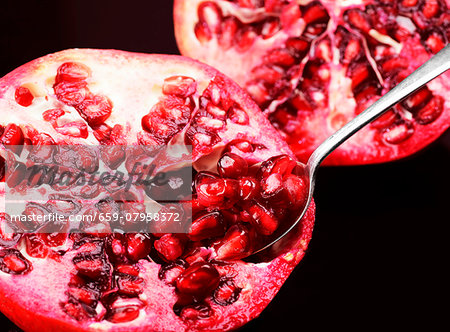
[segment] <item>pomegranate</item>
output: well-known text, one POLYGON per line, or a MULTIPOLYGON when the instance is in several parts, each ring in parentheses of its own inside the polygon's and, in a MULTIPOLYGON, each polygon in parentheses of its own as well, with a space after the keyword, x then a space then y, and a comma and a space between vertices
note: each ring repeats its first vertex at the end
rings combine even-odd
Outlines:
MULTIPOLYGON (((57 330, 169 331, 228 330, 237 328, 260 314, 304 255, 311 237, 314 220, 314 203, 310 206, 285 252, 275 257, 262 256, 256 260, 241 260, 263 241, 277 233, 287 221, 300 211, 299 204, 305 204, 305 181, 295 170, 294 155, 248 95, 234 83, 214 69, 189 59, 177 56, 149 55, 110 50, 79 49, 63 51, 40 58, 20 67, 0 80, 0 108, 4 114, 1 125, 2 163, 8 165, 11 146, 21 146, 32 154, 31 162, 54 162, 68 169, 86 169, 93 172, 99 168, 95 152, 88 145, 100 145, 99 157, 112 169, 123 167, 132 168, 134 162, 146 159, 141 146, 176 145, 192 145, 193 181, 188 183, 170 173, 168 185, 192 210, 192 222, 186 234, 167 232, 171 223, 161 222, 158 233, 128 232, 112 232, 115 225, 101 220, 99 213, 142 213, 147 207, 141 203, 144 194, 158 195, 158 187, 147 187, 142 191, 126 192, 118 185, 96 185, 79 187, 51 184, 59 192, 46 202, 27 201, 23 216, 42 216, 55 211, 67 219, 72 215, 93 217, 80 223, 81 233, 67 232, 73 225, 69 223, 57 232, 45 232, 47 224, 26 224, 34 231, 22 234, 15 229, 10 215, 1 210, 0 225, 0 310, 21 328, 28 331, 57 330), (125 153, 124 145, 129 145, 132 153, 125 153)), ((6 179, 10 187, 23 188, 25 164, 17 163, 6 179)), ((183 214, 184 208, 170 203, 159 211, 183 214)), ((5 207, 5 179, 2 179, 0 196, 5 207)))
MULTIPOLYGON (((212 65, 227 74, 248 91, 300 160, 305 162, 315 148, 326 138, 370 105, 447 44, 450 36, 450 0, 436 0, 389 1, 383 0, 334 1, 252 0, 207 1, 201 0, 175 0, 174 9, 175 32, 181 53, 212 65)), ((450 73, 446 73, 398 105, 357 134, 328 157, 324 163, 339 165, 377 163, 398 159, 415 153, 439 137, 450 125, 450 105, 448 99, 450 73)))

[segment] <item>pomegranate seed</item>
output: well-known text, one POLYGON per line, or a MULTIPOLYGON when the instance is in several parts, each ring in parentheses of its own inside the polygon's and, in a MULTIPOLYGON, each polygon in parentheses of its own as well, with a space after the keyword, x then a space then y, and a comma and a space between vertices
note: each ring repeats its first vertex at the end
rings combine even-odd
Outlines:
POLYGON ((304 20, 306 24, 317 23, 327 22, 329 18, 329 16, 326 10, 323 6, 323 5, 318 2, 314 2, 303 10, 302 9, 303 15, 303 20, 304 20))
POLYGON ((56 247, 61 246, 66 242, 68 235, 67 233, 63 233, 56 232, 52 233, 46 233, 38 234, 46 245, 52 247, 56 247))
POLYGON ((211 255, 211 251, 208 249, 204 247, 195 247, 195 248, 185 255, 184 258, 187 264, 191 265, 197 262, 205 262, 209 260, 211 255))
POLYGON ((22 163, 18 162, 13 165, 13 166, 9 168, 6 180, 7 185, 11 188, 15 188, 16 187, 24 180, 27 174, 27 167, 22 163))
POLYGON ((96 126, 102 124, 111 114, 113 106, 110 100, 106 96, 100 95, 91 95, 86 98, 81 104, 77 106, 77 110, 79 111, 81 116, 87 121, 90 126, 96 126))
POLYGON ((116 271, 117 271, 121 273, 126 274, 137 277, 139 274, 139 269, 137 266, 129 265, 118 265, 115 267, 116 271))
POLYGON ((146 257, 150 253, 151 247, 151 242, 150 238, 146 235, 142 234, 126 234, 127 242, 127 246, 126 248, 127 252, 127 256, 133 261, 138 261, 138 260, 146 257))
POLYGON ((238 139, 234 140, 229 143, 228 144, 225 149, 225 152, 232 152, 236 149, 242 152, 252 152, 256 149, 254 147, 249 141, 241 139, 238 139))
POLYGON ((144 279, 138 277, 128 276, 120 276, 117 280, 117 285, 119 289, 119 293, 123 294, 124 295, 135 296, 142 293, 144 289, 144 285, 145 285, 144 279))
POLYGON ((24 143, 24 136, 21 128, 14 124, 8 124, 4 130, 4 131, 1 137, 1 143, 4 145, 23 145, 24 143))
POLYGON ((32 104, 34 97, 29 89, 25 87, 21 86, 15 90, 15 101, 20 105, 26 107, 30 106, 32 104))
POLYGON ((243 258, 247 256, 251 253, 252 249, 252 241, 250 233, 248 229, 245 225, 239 224, 235 224, 230 227, 226 233, 224 237, 215 247, 216 255, 216 259, 221 260, 234 260, 243 258))
POLYGON ((227 17, 223 20, 221 28, 221 32, 218 37, 218 42, 222 49, 226 50, 232 47, 234 42, 234 38, 239 28, 239 23, 237 19, 235 17, 231 16, 232 17, 227 17))
POLYGON ((425 86, 410 96, 405 100, 403 101, 402 105, 406 108, 410 110, 413 110, 419 108, 427 103, 432 97, 432 95, 429 89, 425 86))
POLYGON ((439 12, 440 11, 439 4, 437 0, 426 0, 422 8, 422 11, 425 17, 429 19, 436 16, 439 12))
POLYGON ((99 296, 100 295, 91 289, 73 287, 69 287, 68 291, 68 295, 85 304, 91 306, 89 305, 94 305, 98 299, 99 296))
POLYGON ((425 47, 433 53, 437 53, 442 49, 443 49, 446 43, 444 37, 439 33, 435 31, 434 30, 428 37, 425 42, 425 47))
POLYGON ((196 92, 197 88, 197 84, 194 79, 189 77, 183 76, 172 76, 164 80, 163 89, 163 93, 167 95, 171 94, 182 98, 186 98, 192 95, 196 92))
POLYGON ((85 65, 80 63, 74 62, 66 62, 61 65, 57 70, 56 83, 63 81, 69 82, 73 82, 82 81, 90 77, 91 73, 90 69, 85 65))
POLYGON ((360 55, 361 51, 361 45, 359 41, 354 39, 351 39, 348 43, 345 49, 345 51, 344 58, 346 63, 349 63, 356 59, 360 55))
POLYGON ((212 39, 212 35, 210 30, 206 23, 204 22, 199 22, 195 25, 194 30, 195 34, 197 38, 201 44, 204 44, 212 39))
POLYGON ((48 122, 52 122, 56 120, 65 114, 65 111, 61 109, 50 109, 45 111, 44 111, 42 115, 43 115, 43 119, 48 122))
POLYGON ((289 52, 287 49, 274 49, 269 52, 265 57, 265 61, 278 65, 286 67, 290 67, 291 66, 295 63, 295 59, 293 57, 289 52))
POLYGON ((120 323, 129 322, 135 320, 139 315, 139 308, 136 306, 127 306, 129 307, 124 307, 113 309, 105 318, 109 321, 113 323, 120 323))
POLYGON ((308 190, 308 186, 302 178, 298 176, 291 174, 285 180, 284 184, 284 188, 287 194, 287 199, 290 205, 293 210, 299 210, 299 208, 304 206, 307 200, 308 190))
POLYGON ((266 199, 270 199, 272 198, 275 200, 280 200, 280 195, 284 188, 283 185, 283 178, 281 174, 277 173, 273 173, 268 176, 263 178, 261 181, 261 196, 266 199))
POLYGON ((302 58, 306 55, 308 51, 310 46, 309 42, 304 39, 300 37, 291 37, 293 38, 289 38, 286 42, 286 46, 289 51, 296 55, 296 57, 301 58, 302 58))
POLYGON ((244 52, 250 49, 254 43, 257 37, 257 34, 255 30, 251 27, 248 26, 244 28, 239 30, 237 34, 235 36, 235 40, 236 46, 240 52, 244 52))
POLYGON ((225 233, 225 227, 222 214, 218 211, 214 211, 204 215, 198 218, 192 223, 190 231, 188 235, 192 241, 198 241, 210 238, 221 236, 225 233))
POLYGON ((228 111, 227 115, 230 120, 234 123, 241 125, 248 125, 249 123, 249 117, 247 113, 243 110, 237 107, 233 107, 228 111))
POLYGON ((40 237, 36 234, 28 234, 26 237, 26 250, 28 255, 32 257, 39 258, 44 258, 48 256, 49 251, 48 247, 44 244, 44 242, 41 237, 40 237))
POLYGON ((205 23, 209 28, 211 32, 216 34, 220 32, 221 23, 222 21, 222 12, 218 5, 211 1, 206 1, 201 4, 198 8, 198 16, 200 21, 205 23))
POLYGON ((31 263, 16 249, 5 249, 0 251, 0 271, 10 274, 16 275, 29 273, 31 271, 32 267, 31 263))
POLYGON ((350 24, 358 29, 364 31, 362 32, 368 33, 371 29, 372 28, 369 22, 369 18, 368 18, 366 13, 359 9, 349 9, 345 14, 345 18, 350 24))
POLYGON ((414 132, 414 127, 412 123, 408 121, 404 121, 399 123, 391 125, 391 126, 383 130, 381 134, 384 141, 390 144, 399 144, 405 141, 410 137, 411 137, 414 132))
POLYGON ((243 200, 244 201, 248 201, 255 198, 258 195, 260 188, 258 181, 252 177, 243 177, 239 179, 239 198, 243 200))
POLYGON ((182 240, 178 237, 172 234, 165 234, 159 239, 154 242, 154 247, 165 259, 169 261, 173 261, 178 258, 183 254, 184 248, 184 244, 182 240))
POLYGON ((267 18, 269 19, 265 20, 262 26, 261 30, 261 34, 263 39, 267 39, 270 38, 276 34, 281 28, 280 20, 277 18, 267 18))
POLYGON ((280 16, 281 24, 283 28, 287 29, 296 23, 301 18, 302 14, 299 7, 297 3, 293 2, 283 7, 280 16))
POLYGON ((54 85, 54 90, 56 95, 59 100, 69 106, 74 106, 78 105, 85 99, 89 92, 87 87, 87 83, 83 81, 75 82, 69 82, 63 81, 54 85))
POLYGON ((71 317, 79 321, 83 321, 89 319, 94 316, 95 316, 96 312, 91 308, 78 302, 72 303, 74 302, 69 302, 67 303, 62 303, 61 306, 63 311, 71 317))
POLYGON ((77 255, 73 260, 75 267, 79 273, 90 278, 96 278, 100 276, 106 269, 106 264, 100 259, 96 259, 90 256, 77 255))
POLYGON ((372 122, 371 125, 372 127, 380 129, 389 127, 390 126, 398 119, 398 116, 396 112, 392 110, 390 110, 372 122))
POLYGON ((228 153, 223 154, 219 160, 217 164, 217 169, 220 176, 228 178, 233 178, 235 179, 239 177, 247 175, 248 169, 248 165, 245 159, 244 159, 238 155, 232 153, 226 152, 228 153))
POLYGON ((241 292, 241 288, 237 287, 232 280, 223 280, 214 292, 212 297, 214 302, 220 305, 225 306, 230 305, 237 301, 241 292))
POLYGON ((282 79, 284 74, 282 69, 280 67, 274 66, 268 64, 264 64, 253 68, 252 73, 252 78, 262 80, 270 84, 274 84, 281 79, 282 79))
POLYGON ((125 161, 126 157, 126 155, 123 147, 121 146, 113 145, 110 145, 102 147, 101 152, 101 157, 102 159, 108 167, 112 169, 116 169, 125 161))
POLYGON ((4 213, 0 213, 0 248, 6 248, 14 246, 20 239, 22 234, 16 233, 15 234, 9 224, 11 220, 8 214, 4 213))
POLYGON ((292 172, 297 165, 297 163, 294 159, 287 155, 281 155, 279 156, 272 157, 262 163, 258 174, 260 178, 265 178, 274 173, 280 174, 283 178, 292 173, 292 172))
POLYGON ((352 79, 352 87, 353 91, 356 88, 362 83, 368 79, 370 74, 369 71, 368 67, 365 65, 360 65, 351 70, 349 75, 352 79))
POLYGON ((252 224, 254 225, 257 232, 262 235, 269 235, 273 234, 278 227, 279 223, 278 219, 266 208, 258 203, 254 204, 246 209, 250 215, 252 224))
POLYGON ((81 121, 77 121, 73 122, 67 123, 61 126, 56 126, 54 127, 57 132, 63 135, 74 137, 87 138, 89 134, 87 124, 81 121))
POLYGON ((105 124, 101 124, 98 126, 94 126, 92 127, 94 136, 99 142, 104 143, 108 142, 110 139, 112 128, 105 124))
POLYGON ((435 96, 422 108, 414 113, 414 117, 417 122, 422 125, 428 124, 434 121, 441 115, 443 111, 444 99, 439 96, 435 96))
POLYGON ((220 276, 218 272, 215 267, 208 263, 199 262, 195 263, 185 270, 179 277, 176 282, 176 287, 179 292, 182 293, 195 296, 200 298, 208 294, 218 286, 220 276))
POLYGON ((419 0, 404 0, 400 3, 405 7, 413 7, 417 5, 418 1, 419 0))
POLYGON ((181 311, 180 315, 183 320, 191 320, 196 321, 209 318, 213 313, 212 309, 206 304, 194 304, 196 305, 191 305, 184 307, 181 311))
POLYGON ((183 263, 179 261, 176 262, 162 267, 161 268, 158 275, 161 280, 168 284, 173 284, 185 269, 185 267, 183 263))

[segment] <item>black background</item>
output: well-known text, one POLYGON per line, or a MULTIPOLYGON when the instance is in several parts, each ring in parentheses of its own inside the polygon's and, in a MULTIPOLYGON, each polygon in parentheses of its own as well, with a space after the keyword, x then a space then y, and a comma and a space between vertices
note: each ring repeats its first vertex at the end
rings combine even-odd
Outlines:
MULTIPOLYGON (((439 140, 423 151, 405 160, 381 165, 323 168, 319 173, 315 196, 317 207, 316 225, 313 238, 306 256, 262 315, 245 326, 242 331, 257 331, 315 329, 324 326, 366 330, 375 325, 382 328, 428 326, 445 317, 442 303, 449 303, 444 293, 448 283, 448 237, 444 227, 449 222, 450 154, 450 131, 446 132, 439 140)), ((149 53, 178 53, 173 33, 172 1, 7 1, 2 1, 0 14, 1 76, 30 60, 49 53, 72 47, 110 48, 149 53)), ((0 316, 1 330, 18 330, 4 317, 0 316)))

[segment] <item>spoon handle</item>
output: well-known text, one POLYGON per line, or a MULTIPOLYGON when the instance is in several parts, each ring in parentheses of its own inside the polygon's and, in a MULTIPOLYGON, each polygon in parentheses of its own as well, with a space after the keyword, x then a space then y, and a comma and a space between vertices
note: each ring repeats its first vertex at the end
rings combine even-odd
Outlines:
POLYGON ((348 123, 325 140, 313 153, 309 159, 307 165, 309 169, 310 177, 314 177, 316 169, 327 156, 340 145, 363 127, 380 116, 396 104, 420 88, 439 75, 450 69, 450 45, 447 46, 422 65, 396 86, 364 111, 348 123))

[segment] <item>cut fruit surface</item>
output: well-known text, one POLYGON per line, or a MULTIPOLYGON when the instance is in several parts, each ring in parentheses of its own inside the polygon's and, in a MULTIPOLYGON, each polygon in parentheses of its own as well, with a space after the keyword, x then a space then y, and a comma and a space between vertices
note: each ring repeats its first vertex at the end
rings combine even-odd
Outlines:
MULTIPOLYGON (((450 36, 450 0, 388 1, 381 0, 337 1, 317 0, 295 1, 265 0, 259 1, 189 0, 175 0, 174 11, 175 32, 180 50, 183 54, 205 62, 223 71, 247 90, 301 161, 305 162, 315 148, 326 138, 374 102, 446 45, 450 36)), ((390 111, 390 116, 384 116, 351 138, 328 157, 324 163, 340 165, 378 163, 398 159, 415 153, 435 140, 450 126, 449 73, 445 73, 390 111)))
MULTIPOLYGON (((219 331, 236 329, 260 314, 304 255, 312 234, 315 206, 311 204, 284 253, 261 262, 242 260, 253 248, 273 234, 300 210, 298 202, 306 203, 304 178, 294 172, 294 154, 249 96, 232 81, 211 67, 180 56, 149 55, 110 50, 75 49, 52 54, 27 63, 0 79, 0 95, 2 168, 13 165, 14 173, 6 179, 8 186, 24 189, 24 177, 19 176, 24 164, 11 164, 7 149, 19 145, 31 153, 30 162, 63 164, 67 169, 97 170, 99 157, 112 171, 122 166, 130 170, 144 153, 143 146, 192 146, 192 181, 184 183, 183 178, 168 172, 169 186, 192 211, 191 225, 186 233, 165 233, 164 229, 170 225, 161 223, 159 233, 127 232, 112 232, 114 225, 103 222, 98 213, 126 215, 145 211, 142 195, 158 195, 158 188, 150 185, 137 192, 127 192, 113 186, 56 186, 59 194, 45 202, 27 201, 23 216, 54 214, 98 217, 80 225, 82 233, 65 233, 73 224, 56 232, 44 233, 46 225, 28 225, 33 232, 25 234, 15 232, 11 217, 2 209, 0 216, 0 310, 25 331, 61 330, 74 331, 219 331), (81 157, 73 158, 66 146, 71 145, 81 157), (100 145, 98 156, 87 146, 100 145), (125 153, 125 145, 133 152, 125 153)), ((183 207, 168 204, 158 212, 184 214, 183 207)), ((5 203, 5 179, 2 179, 0 196, 3 207, 5 203)), ((209 13, 206 20, 212 22, 215 16, 209 13)))

